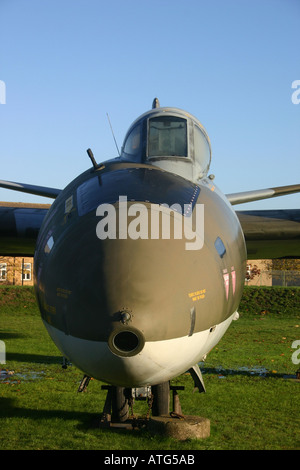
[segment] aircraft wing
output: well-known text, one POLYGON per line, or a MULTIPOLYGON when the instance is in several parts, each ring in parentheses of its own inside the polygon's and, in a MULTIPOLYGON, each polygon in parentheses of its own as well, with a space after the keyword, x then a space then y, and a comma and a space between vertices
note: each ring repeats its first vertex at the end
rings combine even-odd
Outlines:
POLYGON ((33 256, 39 230, 46 215, 49 209, 50 205, 42 204, 16 203, 0 203, 0 256, 33 256))
MULTIPOLYGON (((293 210, 276 210, 236 211, 244 233, 247 249, 248 259, 257 259, 294 258, 300 258, 300 208, 293 210)), ((229 202, 233 205, 261 200, 300 192, 300 183, 294 185, 284 186, 250 191, 228 194, 226 196, 229 202)))
MULTIPOLYGON (((274 210, 240 211, 236 212, 244 232, 248 255, 248 259, 267 259, 292 257, 293 258, 300 258, 300 210, 274 210)), ((5 203, 0 203, 0 256, 33 256, 36 242, 42 222, 51 205, 39 204, 5 203)))
MULTIPOLYGON (((38 235, 41 226, 44 218, 48 211, 50 205, 44 204, 10 203, 4 202, 0 202, 0 256, 33 256, 38 235)), ((1 180, 0 181, 0 187, 13 190, 50 198, 54 199, 61 193, 60 189, 1 180)))
POLYGON ((300 184, 294 184, 296 185, 291 185, 271 188, 255 190, 228 194, 226 196, 229 202, 233 205, 250 202, 281 196, 295 193, 300 192, 300 184))
POLYGON ((268 210, 246 211, 236 211, 244 233, 248 255, 248 259, 264 259, 287 258, 300 258, 300 209, 292 209, 288 210, 268 210))
MULTIPOLYGON (((300 258, 300 209, 294 210, 280 210, 236 211, 244 232, 248 255, 248 259, 269 259, 285 257, 300 258)), ((43 220, 50 206, 44 204, 0 203, 0 256, 33 256, 37 237, 43 220)), ((300 184, 238 193, 227 195, 228 200, 233 205, 273 197, 300 192, 300 184)), ((56 198, 61 190, 53 188, 48 188, 4 181, 0 181, 0 186, 11 189, 47 197, 56 198)))
POLYGON ((8 181, 0 180, 0 187, 17 191, 23 192, 40 196, 52 198, 54 199, 59 195, 61 191, 60 189, 41 186, 27 184, 8 181))

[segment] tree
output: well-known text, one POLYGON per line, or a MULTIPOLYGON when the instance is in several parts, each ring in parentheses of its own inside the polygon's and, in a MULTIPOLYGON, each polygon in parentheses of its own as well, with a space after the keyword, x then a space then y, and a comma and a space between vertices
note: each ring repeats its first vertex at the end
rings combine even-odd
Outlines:
POLYGON ((299 285, 300 277, 300 259, 275 259, 271 260, 265 260, 264 264, 266 270, 272 278, 272 284, 275 285, 289 286, 294 286, 299 285))
POLYGON ((247 268, 246 273, 245 280, 248 281, 252 280, 255 277, 260 275, 261 271, 257 266, 258 265, 247 264, 247 268))

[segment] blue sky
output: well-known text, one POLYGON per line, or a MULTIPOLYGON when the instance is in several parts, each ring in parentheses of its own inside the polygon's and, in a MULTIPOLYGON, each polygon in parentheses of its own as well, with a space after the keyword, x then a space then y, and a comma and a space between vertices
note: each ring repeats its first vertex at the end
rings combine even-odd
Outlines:
MULTIPOLYGON (((211 139, 212 151, 211 173, 216 174, 215 182, 224 193, 300 183, 300 105, 292 104, 292 82, 300 79, 299 45, 300 41, 300 0, 109 0, 0 0, 0 79, 6 84, 6 104, 0 104, 0 179, 62 188, 91 165, 85 150, 91 148, 98 162, 117 156, 106 113, 110 118, 119 147, 132 121, 151 107, 153 98, 157 95, 162 106, 180 107, 195 115, 202 123, 211 139)), ((235 207, 239 209, 272 208, 300 208, 300 194, 235 207)), ((49 203, 50 199, 0 189, 0 200, 49 203)))

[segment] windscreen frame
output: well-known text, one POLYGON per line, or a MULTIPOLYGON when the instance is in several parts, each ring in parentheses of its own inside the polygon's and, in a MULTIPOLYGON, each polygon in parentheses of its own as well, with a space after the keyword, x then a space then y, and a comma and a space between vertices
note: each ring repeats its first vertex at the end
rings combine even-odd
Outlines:
MULTIPOLYGON (((185 117, 166 114, 167 115, 152 116, 147 119, 147 137, 146 156, 146 160, 151 161, 169 159, 179 159, 185 161, 190 161, 189 148, 189 128, 188 121, 185 117), (163 123, 166 128, 169 127, 169 136, 166 135, 166 140, 169 140, 168 144, 165 144, 165 149, 164 151, 161 144, 160 150, 156 151, 150 148, 150 144, 154 146, 151 142, 152 134, 151 136, 152 129, 156 129, 157 133, 157 140, 161 139, 161 143, 164 130, 162 124, 163 123), (177 127, 168 126, 167 123, 180 123, 183 127, 183 132, 180 138, 183 136, 183 142, 175 142, 175 131, 179 128, 177 127), (160 128, 151 127, 151 123, 160 123, 160 128), (172 148, 173 143, 174 152, 170 154, 169 149, 172 148), (178 152, 174 151, 179 149, 180 146, 185 149, 178 152), (172 140, 173 138, 173 142, 169 142, 172 140)), ((154 141, 155 135, 153 139, 154 141)))

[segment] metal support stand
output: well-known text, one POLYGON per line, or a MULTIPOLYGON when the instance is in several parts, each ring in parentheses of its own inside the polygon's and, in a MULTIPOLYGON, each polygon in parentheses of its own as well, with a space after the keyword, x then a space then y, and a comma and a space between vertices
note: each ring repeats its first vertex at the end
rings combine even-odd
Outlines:
POLYGON ((131 430, 139 427, 138 419, 129 419, 123 422, 112 422, 113 406, 113 397, 112 386, 104 385, 100 387, 103 390, 107 390, 107 393, 103 411, 100 418, 99 427, 103 428, 119 428, 131 430))
POLYGON ((134 417, 132 408, 133 404, 133 397, 140 396, 134 391, 132 395, 132 399, 128 398, 132 413, 132 416, 123 422, 116 422, 112 421, 114 403, 113 392, 113 387, 108 385, 104 385, 100 388, 107 391, 106 399, 101 417, 99 421, 97 419, 97 426, 101 428, 138 430, 146 427, 150 432, 155 434, 160 433, 181 440, 192 438, 204 438, 210 436, 210 420, 196 416, 183 416, 179 397, 178 390, 184 390, 185 386, 169 386, 172 391, 172 399, 173 411, 165 415, 154 416, 150 417, 150 413, 152 408, 153 397, 152 392, 149 397, 149 391, 146 393, 148 401, 148 410, 146 418, 134 417))
POLYGON ((86 375, 85 374, 78 388, 78 392, 80 393, 86 391, 86 389, 91 379, 92 378, 86 375))
POLYGON ((183 386, 170 386, 170 390, 172 390, 172 395, 173 401, 172 399, 173 411, 171 412, 171 416, 174 416, 183 417, 182 412, 179 396, 177 392, 177 390, 184 390, 185 387, 183 386))
MULTIPOLYGON (((184 440, 194 438, 200 439, 209 437, 210 433, 210 422, 208 419, 197 416, 191 416, 183 415, 182 412, 179 397, 177 390, 184 390, 184 386, 171 386, 170 388, 173 393, 173 410, 170 415, 154 416, 149 420, 148 427, 149 432, 155 434, 161 433, 166 436, 169 436, 179 440, 184 440)), ((199 377, 197 370, 193 369, 195 377, 193 377, 199 391, 204 391, 203 386, 199 377)))
POLYGON ((102 414, 100 420, 100 425, 104 426, 109 427, 111 423, 112 403, 112 391, 111 386, 107 386, 103 385, 105 386, 101 386, 101 390, 107 390, 107 393, 105 402, 102 414))

